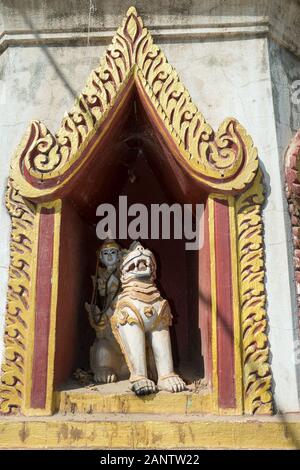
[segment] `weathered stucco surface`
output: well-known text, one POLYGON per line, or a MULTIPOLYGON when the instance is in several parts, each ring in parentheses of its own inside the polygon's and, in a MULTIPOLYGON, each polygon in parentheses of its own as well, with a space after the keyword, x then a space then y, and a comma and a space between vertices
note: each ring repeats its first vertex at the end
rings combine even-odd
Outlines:
POLYGON ((300 31, 299 4, 298 0, 163 0, 154 0, 150 2, 143 0, 71 0, 64 2, 57 0, 1 0, 0 32, 6 33, 0 39, 0 49, 3 41, 13 43, 20 41, 33 41, 28 35, 34 29, 34 36, 45 34, 44 40, 63 37, 60 33, 73 32, 68 38, 81 42, 85 36, 77 33, 89 32, 92 40, 97 40, 97 35, 93 38, 92 31, 102 31, 113 30, 118 27, 126 10, 132 5, 136 6, 147 24, 154 33, 168 31, 174 36, 182 33, 186 36, 199 36, 200 32, 216 35, 222 26, 227 28, 226 34, 236 34, 241 28, 249 28, 266 26, 271 36, 294 52, 300 55, 300 31), (206 31, 211 26, 213 31, 206 31))
MULTIPOLYGON (((7 31, 43 30, 63 32, 67 30, 91 32, 97 28, 116 29, 129 5, 134 3, 150 29, 181 28, 181 37, 173 38, 169 33, 157 35, 156 42, 161 45, 168 59, 177 70, 195 102, 215 130, 225 117, 232 116, 240 120, 257 145, 266 178, 267 198, 264 212, 266 255, 268 310, 275 398, 278 407, 283 411, 299 411, 298 385, 299 381, 299 367, 296 363, 295 347, 298 336, 295 321, 296 315, 292 265, 290 258, 290 229, 285 200, 282 189, 281 165, 284 150, 295 130, 300 127, 300 109, 291 105, 290 90, 292 81, 300 78, 300 59, 279 45, 279 38, 288 32, 290 38, 297 38, 300 17, 296 13, 296 2, 206 1, 154 2, 138 1, 70 1, 66 3, 58 1, 24 1, 2 0, 0 8, 3 24, 1 29, 7 31), (191 26, 239 23, 264 22, 272 5, 273 30, 278 29, 277 44, 261 34, 244 35, 242 31, 235 36, 217 38, 208 33, 208 37, 191 37, 191 26), (284 31, 282 24, 288 25, 284 31)), ((43 45, 37 32, 35 42, 29 47, 7 47, 0 56, 0 184, 1 197, 0 280, 0 326, 2 339, 6 297, 10 222, 4 203, 4 195, 10 159, 30 120, 41 119, 51 131, 55 131, 65 111, 71 107, 74 97, 81 89, 91 69, 97 65, 108 41, 107 36, 95 46, 87 38, 84 45, 71 45, 66 41, 63 46, 43 45)), ((4 346, 0 341, 0 358, 4 346)))

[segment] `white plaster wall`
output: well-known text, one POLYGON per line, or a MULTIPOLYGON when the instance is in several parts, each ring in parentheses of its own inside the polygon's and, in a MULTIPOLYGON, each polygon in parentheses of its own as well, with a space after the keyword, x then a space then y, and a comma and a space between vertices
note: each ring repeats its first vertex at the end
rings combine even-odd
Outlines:
MULTIPOLYGON (((162 46, 170 62, 174 65, 190 92, 193 99, 208 120, 216 129, 226 117, 231 116, 238 118, 253 138, 264 166, 269 193, 264 213, 266 254, 268 308, 270 335, 276 401, 281 411, 297 411, 299 407, 294 346, 293 301, 289 272, 286 235, 278 150, 269 64, 268 44, 266 39, 242 39, 200 42, 190 40, 183 43, 170 43, 165 40, 162 46)), ((1 60, 4 67, 3 81, 6 87, 0 110, 0 158, 1 178, 0 185, 2 192, 8 172, 9 159, 31 119, 41 119, 53 132, 73 100, 71 89, 76 93, 81 89, 90 70, 98 63, 103 47, 86 47, 10 48, 3 54, 1 60)), ((0 306, 3 326, 3 319, 7 278, 9 223, 2 198, 1 215, 0 276, 0 306)))

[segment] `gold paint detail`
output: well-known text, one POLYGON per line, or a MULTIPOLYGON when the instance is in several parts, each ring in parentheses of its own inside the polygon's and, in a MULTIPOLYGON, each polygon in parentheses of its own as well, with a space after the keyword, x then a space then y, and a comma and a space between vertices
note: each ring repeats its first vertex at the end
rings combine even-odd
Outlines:
POLYGON ((267 321, 265 284, 265 268, 263 238, 262 206, 264 199, 262 175, 259 171, 252 186, 236 200, 238 247, 238 262, 240 273, 240 293, 243 366, 244 398, 244 412, 251 414, 271 414, 273 410, 271 385, 272 381, 271 370, 269 363, 269 348, 267 332, 267 321))
POLYGON ((243 383, 242 349, 241 344, 241 327, 240 304, 239 277, 238 243, 236 222, 237 220, 235 204, 235 199, 229 195, 228 200, 229 213, 230 235, 231 267, 232 285, 232 296, 233 318, 234 340, 234 359, 235 381, 236 409, 240 415, 242 414, 244 409, 243 383))
POLYGON ((151 318, 155 313, 155 312, 151 306, 146 306, 143 311, 144 315, 148 318, 151 318))
POLYGON ((113 330, 120 325, 124 325, 128 323, 130 325, 134 324, 138 324, 144 332, 144 324, 139 311, 133 303, 126 299, 127 300, 122 300, 117 302, 114 314, 111 318, 111 322, 113 330))
MULTIPOLYGON (((35 261, 32 251, 37 242, 34 227, 38 227, 38 217, 35 213, 35 206, 27 202, 25 197, 37 198, 52 194, 67 183, 89 156, 88 151, 84 157, 83 152, 97 132, 103 136, 101 127, 131 78, 140 86, 164 125, 162 132, 167 132, 179 151, 182 163, 193 177, 210 188, 225 191, 243 190, 254 179, 258 165, 257 152, 250 137, 235 119, 226 119, 215 134, 191 100, 189 93, 181 83, 177 74, 158 47, 154 44, 151 36, 134 8, 130 8, 98 68, 93 71, 83 92, 79 95, 73 108, 65 117, 57 134, 52 135, 45 125, 37 121, 32 122, 20 144, 12 162, 11 175, 7 196, 7 206, 12 218, 11 255, 5 337, 5 357, 0 392, 0 413, 10 413, 19 410, 24 402, 24 382, 28 388, 31 382, 25 379, 24 367, 26 344, 33 344, 28 325, 33 322, 34 290, 31 275, 35 261), (36 187, 26 180, 25 173, 29 174, 36 187), (43 184, 47 179, 47 189, 43 184)), ((244 394, 245 412, 250 413, 268 413, 272 412, 271 374, 268 362, 269 348, 267 344, 261 207, 263 200, 261 176, 259 173, 253 185, 236 199, 239 277, 240 289, 244 394)), ((209 198, 209 228, 211 259, 212 299, 212 346, 214 411, 217 406, 218 380, 217 374, 216 293, 213 210, 214 203, 212 194, 209 198)), ((49 385, 53 373, 51 362, 54 354, 55 308, 57 292, 55 287, 51 301, 51 329, 49 342, 51 358, 49 364, 49 385)), ((166 309, 157 318, 168 326, 171 321, 171 312, 166 309)), ((113 331, 122 349, 115 317, 112 322, 113 331)), ((123 308, 119 310, 121 321, 128 321, 123 308)), ((54 249, 57 257, 59 242, 57 238, 54 249)), ((53 271, 58 277, 58 265, 53 271)), ((30 362, 30 352, 26 356, 30 362)), ((129 361, 125 355, 130 370, 129 361)))
POLYGON ((139 321, 135 318, 131 316, 130 315, 128 311, 124 308, 118 311, 118 325, 120 325, 122 326, 128 323, 130 325, 135 324, 139 324, 139 321))
POLYGON ((59 199, 47 204, 43 204, 43 207, 54 209, 54 225, 53 256, 53 260, 51 286, 50 324, 48 343, 48 357, 47 380, 46 400, 45 413, 51 415, 54 411, 55 404, 54 399, 54 370, 55 358, 56 336, 56 317, 58 296, 59 274, 60 235, 62 206, 62 200, 59 199))
POLYGON ((12 227, 10 249, 10 261, 6 318, 4 339, 5 345, 5 355, 2 370, 0 389, 0 413, 15 413, 20 409, 24 395, 24 376, 26 343, 26 339, 28 334, 29 308, 30 277, 32 258, 32 234, 34 222, 34 206, 23 199, 19 192, 14 187, 12 180, 9 180, 6 196, 6 204, 11 217, 12 227))
POLYGON ((54 396, 53 391, 54 369, 55 347, 56 315, 58 290, 59 260, 60 228, 62 200, 56 200, 48 203, 38 204, 36 207, 36 216, 34 220, 33 239, 33 246, 32 250, 33 254, 30 296, 30 319, 28 325, 25 368, 25 392, 21 410, 24 415, 29 416, 51 415, 54 410, 54 396), (35 315, 36 283, 39 235, 40 219, 41 213, 44 208, 53 210, 54 221, 53 238, 53 255, 52 268, 51 291, 50 318, 50 325, 48 341, 47 377, 46 390, 46 402, 44 408, 31 408, 32 375, 33 359, 35 339, 34 333, 35 329, 35 315))
POLYGON ((225 119, 216 134, 193 103, 187 90, 181 82, 177 73, 167 60, 160 48, 154 44, 151 35, 136 12, 135 8, 131 7, 101 61, 99 67, 93 70, 82 93, 78 96, 72 109, 64 118, 58 132, 54 135, 40 121, 33 121, 23 139, 12 165, 12 175, 23 195, 33 198, 44 196, 62 188, 88 157, 89 152, 83 157, 83 152, 98 130, 101 136, 101 127, 131 77, 149 99, 156 114, 161 120, 166 131, 178 150, 180 162, 195 179, 210 187, 226 191, 241 190, 254 179, 258 166, 257 152, 250 137, 242 126, 233 118, 225 119), (26 180, 26 174, 30 175, 31 183, 26 180), (47 181, 47 187, 43 184, 47 181))
POLYGON ((142 282, 135 280, 131 280, 122 284, 122 290, 118 297, 119 301, 128 298, 151 304, 162 299, 161 295, 155 284, 151 282, 150 284, 142 282))
POLYGON ((40 223, 40 207, 37 205, 35 209, 35 214, 34 223, 32 231, 32 252, 31 275, 31 279, 29 297, 29 306, 28 331, 26 339, 25 373, 24 374, 24 397, 21 409, 22 414, 26 414, 26 410, 31 408, 31 401, 33 361, 34 350, 35 332, 35 322, 36 314, 35 316, 36 296, 37 270, 38 256, 39 233, 40 223))
POLYGON ((210 391, 204 389, 201 393, 187 392, 183 392, 179 394, 173 394, 162 392, 149 396, 137 396, 131 392, 113 394, 109 393, 99 393, 99 391, 87 390, 81 389, 80 391, 72 390, 64 390, 56 393, 56 411, 63 414, 70 413, 74 415, 82 414, 119 413, 130 415, 130 414, 143 413, 168 415, 174 413, 182 415, 197 413, 207 413, 211 408, 211 396, 210 391))
POLYGON ((112 332, 122 352, 125 359, 126 364, 130 372, 130 374, 132 374, 133 368, 132 364, 126 349, 124 348, 122 340, 119 332, 119 328, 116 326, 115 322, 111 322, 112 332))

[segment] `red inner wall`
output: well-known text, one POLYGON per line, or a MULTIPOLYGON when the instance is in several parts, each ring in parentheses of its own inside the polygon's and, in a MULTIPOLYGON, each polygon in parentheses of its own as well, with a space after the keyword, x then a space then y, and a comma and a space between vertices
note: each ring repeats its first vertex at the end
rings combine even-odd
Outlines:
POLYGON ((53 255, 54 214, 54 209, 43 209, 40 216, 37 265, 36 290, 36 312, 34 330, 34 336, 35 340, 33 357, 32 372, 31 405, 32 408, 44 408, 46 403, 46 390, 48 367, 48 351, 50 324, 51 296, 51 288, 49 288, 49 281, 52 277, 53 255))
MULTIPOLYGON (((185 242, 183 239, 179 240, 152 240, 140 241, 151 250, 156 256, 158 267, 157 282, 163 294, 169 301, 171 305, 173 315, 174 328, 172 328, 172 340, 174 358, 175 362, 181 361, 186 361, 188 357, 189 329, 188 292, 187 260, 185 248, 185 242)), ((148 209, 148 215, 151 211, 151 204, 173 203, 177 201, 170 201, 160 185, 146 160, 145 155, 140 155, 137 160, 134 170, 134 174, 136 178, 134 183, 127 182, 121 194, 127 196, 128 206, 135 203, 140 203, 145 205, 148 209)), ((123 243, 127 247, 131 241, 129 239, 123 243)), ((150 231, 150 224, 151 220, 149 216, 148 226, 150 231)))
MULTIPOLYGON (((59 292, 56 345, 55 381, 56 387, 68 379, 76 367, 89 368, 89 349, 94 338, 94 333, 89 325, 84 305, 84 301, 90 301, 92 285, 90 276, 94 273, 96 260, 95 253, 97 246, 101 245, 101 241, 96 238, 96 227, 94 221, 89 222, 82 219, 72 205, 68 203, 64 205, 61 233, 61 246, 59 292)), ((162 293, 170 302, 174 318, 171 333, 174 363, 187 374, 187 379, 203 377, 203 359, 201 355, 201 344, 197 293, 198 285, 198 252, 185 250, 185 240, 163 240, 142 240, 142 243, 154 252, 158 265, 158 285, 162 293)), ((159 183, 148 162, 145 154, 140 151, 133 167, 135 181, 131 183, 128 178, 120 194, 127 196, 128 206, 134 203, 143 203, 148 209, 152 203, 173 203, 159 183)), ((100 197, 99 202, 112 203, 118 209, 118 196, 110 200, 100 197)), ((122 247, 128 247, 132 240, 119 240, 122 247)), ((110 183, 114 186, 114 180, 112 176, 110 183)))
MULTIPOLYGON (((55 386, 60 386, 69 378, 76 367, 89 368, 89 349, 95 335, 89 325, 84 306, 84 301, 90 301, 92 287, 91 276, 95 270, 95 250, 101 243, 96 237, 96 207, 101 203, 112 203, 117 207, 119 193, 128 196, 128 204, 141 203, 145 205, 180 202, 193 203, 205 200, 204 192, 189 177, 188 172, 180 171, 180 166, 173 157, 173 150, 159 132, 160 122, 143 111, 144 101, 135 101, 137 107, 133 107, 134 91, 126 101, 126 120, 122 123, 122 112, 117 115, 119 130, 111 122, 112 136, 107 133, 102 148, 100 144, 86 167, 72 184, 70 192, 63 195, 63 211, 61 225, 61 232, 55 366, 55 386)), ((204 246, 199 253, 185 251, 185 240, 145 240, 144 245, 151 249, 157 257, 158 267, 158 284, 163 295, 170 301, 174 318, 174 323, 171 332, 175 366, 187 372, 184 378, 193 380, 204 376, 203 360, 201 351, 200 324, 203 342, 203 353, 205 360, 206 376, 210 380, 211 364, 211 328, 210 269, 208 227, 208 214, 205 210, 205 235, 204 246)), ((216 201, 215 214, 218 322, 217 326, 219 393, 221 407, 235 407, 231 277, 228 207, 222 200, 216 201)), ((40 267, 39 282, 51 279, 51 273, 42 274, 47 268, 49 255, 46 262, 40 267)), ((46 364, 35 350, 36 372, 40 363, 46 364)), ((41 338, 40 343, 46 347, 46 337, 36 330, 36 337, 41 338)), ((38 310, 46 316, 45 297, 38 310)), ((47 236, 52 236, 50 227, 43 240, 43 246, 47 246, 47 236)), ((45 371, 32 380, 42 383, 45 371)), ((127 248, 132 240, 121 240, 121 245, 127 248)), ((46 317, 42 323, 49 329, 46 317)), ((37 406, 43 406, 42 398, 37 406)))
MULTIPOLYGON (((202 202, 203 196, 194 183, 188 184, 187 175, 180 174, 170 151, 156 138, 157 131, 149 121, 135 92, 133 90, 124 107, 124 120, 119 112, 116 123, 111 123, 104 147, 99 148, 78 180, 71 188, 62 219, 62 228, 57 335, 55 378, 56 386, 65 381, 76 367, 89 368, 89 349, 95 334, 89 325, 84 306, 84 301, 90 301, 92 286, 90 276, 94 273, 96 260, 95 255, 96 248, 102 243, 96 238, 96 207, 102 203, 113 203, 117 209, 119 195, 128 195, 128 205, 135 203, 143 203, 149 208, 152 203, 202 202), (133 174, 135 179, 133 183, 129 181, 133 174)), ((199 304, 198 292, 200 279, 197 252, 187 252, 184 245, 185 240, 145 240, 144 244, 153 251, 156 256, 158 265, 158 284, 162 293, 170 302, 174 318, 171 334, 175 366, 183 366, 190 377, 204 377, 199 321, 199 304)), ((132 240, 118 240, 122 246, 128 247, 132 240)))
POLYGON ((82 334, 86 339, 88 322, 85 315, 84 303, 86 299, 87 286, 90 280, 88 273, 91 271, 90 258, 92 252, 91 247, 95 247, 94 233, 91 227, 82 220, 74 208, 68 201, 64 201, 62 210, 61 227, 61 246, 59 264, 59 275, 58 302, 56 328, 55 371, 54 381, 55 385, 61 384, 69 378, 76 367, 80 365, 81 361, 80 359, 87 352, 81 350, 82 334), (82 327, 82 319, 85 320, 82 327))
POLYGON ((215 235, 216 257, 216 274, 217 296, 217 337, 218 361, 219 406, 223 408, 232 408, 236 407, 235 392, 234 346, 232 291, 231 256, 229 213, 229 209, 227 201, 215 199, 215 235))

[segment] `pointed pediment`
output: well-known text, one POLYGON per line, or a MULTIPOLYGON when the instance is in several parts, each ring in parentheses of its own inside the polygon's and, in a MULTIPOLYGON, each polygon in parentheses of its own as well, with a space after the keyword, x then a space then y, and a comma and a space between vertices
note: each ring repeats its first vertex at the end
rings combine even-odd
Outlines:
POLYGON ((250 137, 242 126, 233 118, 225 119, 216 134, 196 107, 174 68, 170 65, 161 49, 153 43, 151 35, 138 15, 135 8, 131 7, 128 11, 98 67, 91 74, 84 89, 77 99, 71 111, 65 116, 57 133, 53 135, 42 122, 36 121, 31 123, 17 151, 12 163, 11 176, 22 195, 34 199, 57 197, 57 192, 69 182, 87 163, 88 159, 93 158, 93 148, 107 133, 107 129, 112 123, 111 116, 119 111, 125 101, 127 91, 133 83, 137 88, 162 137, 172 149, 172 154, 179 164, 199 185, 208 191, 235 192, 242 190, 253 180, 258 168, 257 152, 250 137))

